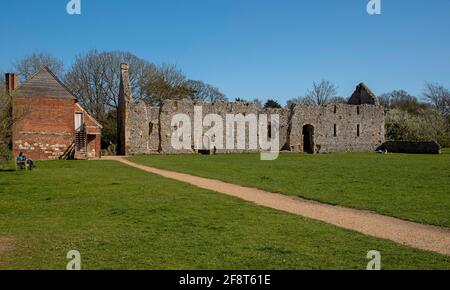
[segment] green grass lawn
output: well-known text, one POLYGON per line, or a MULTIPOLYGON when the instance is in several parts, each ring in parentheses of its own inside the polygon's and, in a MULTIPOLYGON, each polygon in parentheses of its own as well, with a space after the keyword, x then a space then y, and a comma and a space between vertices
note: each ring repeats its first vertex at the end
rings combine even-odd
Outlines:
POLYGON ((383 155, 371 153, 330 154, 316 155, 294 154, 281 154, 277 161, 260 161, 260 154, 239 154, 208 156, 194 155, 160 155, 131 157, 130 160, 155 167, 207 177, 284 194, 298 196, 327 203, 374 211, 383 214, 417 222, 450 227, 450 154, 432 155, 413 155, 393 154, 383 155))
POLYGON ((261 207, 227 196, 196 188, 189 185, 155 176, 112 161, 71 162, 67 161, 38 162, 36 170, 29 172, 0 172, 0 238, 9 237, 15 240, 14 248, 0 255, 0 269, 65 269, 67 262, 66 255, 69 250, 78 250, 81 254, 83 269, 365 269, 367 262, 366 255, 369 250, 381 251, 383 269, 450 269, 450 257, 404 247, 391 242, 366 236, 319 222, 261 207))
POLYGON ((16 166, 15 166, 14 162, 10 162, 0 161, 0 173, 3 172, 8 171, 12 171, 16 170, 16 166))

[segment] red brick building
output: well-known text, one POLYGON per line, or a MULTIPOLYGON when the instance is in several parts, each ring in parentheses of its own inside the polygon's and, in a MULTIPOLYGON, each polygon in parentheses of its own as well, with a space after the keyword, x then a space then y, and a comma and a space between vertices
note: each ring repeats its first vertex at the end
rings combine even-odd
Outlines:
POLYGON ((99 158, 101 153, 101 132, 102 126, 82 108, 75 97, 65 86, 47 67, 44 67, 30 79, 20 85, 16 74, 6 74, 6 83, 7 89, 12 98, 13 116, 14 123, 12 135, 13 151, 15 157, 21 152, 25 153, 27 157, 36 160, 61 159, 78 159, 99 158))

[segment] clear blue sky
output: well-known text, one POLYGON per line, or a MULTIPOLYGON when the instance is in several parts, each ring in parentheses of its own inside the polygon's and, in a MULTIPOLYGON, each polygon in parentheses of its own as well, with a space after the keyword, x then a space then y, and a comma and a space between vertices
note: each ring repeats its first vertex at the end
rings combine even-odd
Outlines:
POLYGON ((64 60, 69 66, 75 54, 93 49, 130 51, 142 58, 157 63, 174 63, 185 72, 189 78, 200 79, 219 87, 228 97, 257 98, 263 99, 276 98, 282 102, 305 93, 314 80, 328 79, 338 85, 340 95, 349 97, 357 83, 364 81, 378 94, 395 89, 403 89, 420 96, 425 81, 434 81, 450 87, 450 0, 382 0, 382 16, 369 16, 366 11, 367 0, 147 0, 82 0, 82 16, 71 16, 66 13, 67 0, 42 0, 38 1, 3 1, 1 5, 0 28, 2 38, 0 48, 0 71, 8 71, 14 60, 36 51, 46 51, 64 60))

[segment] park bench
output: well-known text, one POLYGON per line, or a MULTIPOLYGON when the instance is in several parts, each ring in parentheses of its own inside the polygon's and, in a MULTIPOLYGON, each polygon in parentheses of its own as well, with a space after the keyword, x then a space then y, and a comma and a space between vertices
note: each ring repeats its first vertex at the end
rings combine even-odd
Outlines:
POLYGON ((26 161, 16 161, 16 170, 30 170, 31 172, 32 168, 32 167, 30 163, 26 161))

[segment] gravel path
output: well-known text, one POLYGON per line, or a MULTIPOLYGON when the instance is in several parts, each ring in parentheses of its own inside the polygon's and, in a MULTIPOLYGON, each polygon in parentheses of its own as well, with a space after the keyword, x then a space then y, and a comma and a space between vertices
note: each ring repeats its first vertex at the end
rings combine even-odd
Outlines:
POLYGON ((343 228, 353 230, 369 236, 386 239, 404 245, 420 249, 439 253, 445 255, 450 256, 450 228, 446 228, 410 222, 362 210, 351 209, 345 207, 328 205, 296 197, 292 197, 252 188, 245 187, 216 180, 163 170, 134 163, 122 157, 105 157, 104 160, 113 160, 118 161, 135 168, 167 178, 187 183, 197 187, 221 193, 232 196, 267 207, 317 220, 343 228))

